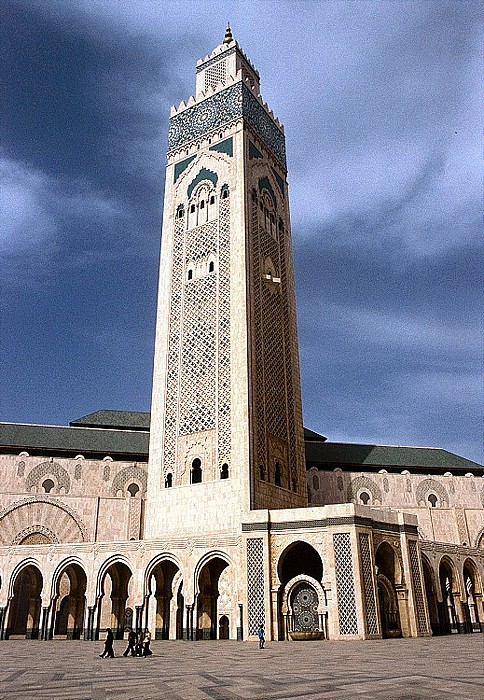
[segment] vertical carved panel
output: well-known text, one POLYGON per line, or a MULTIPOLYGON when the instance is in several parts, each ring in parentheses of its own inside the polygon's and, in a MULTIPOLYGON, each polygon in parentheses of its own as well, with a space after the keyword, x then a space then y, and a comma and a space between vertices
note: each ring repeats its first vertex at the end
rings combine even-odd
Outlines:
POLYGON ((417 547, 416 541, 410 539, 409 546, 410 562, 414 589, 415 593, 415 597, 417 617, 417 624, 419 634, 424 634, 428 633, 427 617, 425 613, 424 595, 420 571, 417 547))
POLYGON ((264 581, 263 541, 261 537, 247 540, 247 566, 248 588, 248 626, 250 635, 255 635, 261 623, 265 628, 264 581))
POLYGON ((224 463, 230 465, 231 451, 231 397, 230 374, 231 370, 230 357, 230 305, 231 301, 230 294, 230 197, 220 200, 219 233, 218 296, 218 384, 217 409, 218 429, 217 441, 218 449, 218 464, 220 469, 224 463))
POLYGON ((170 304, 169 324, 168 362, 166 385, 166 400, 164 434, 164 475, 169 472, 175 473, 176 445, 179 364, 180 340, 180 330, 182 307, 183 261, 183 252, 185 217, 175 219, 173 247, 173 256, 170 304))
POLYGON ((359 538, 362 572, 364 594, 367 626, 367 630, 369 634, 378 634, 378 622, 375 599, 375 593, 372 572, 372 563, 369 545, 369 535, 365 533, 360 533, 359 538))
POLYGON ((345 635, 354 634, 358 634, 358 625, 354 585, 354 575, 352 559, 351 542, 349 533, 335 533, 333 536, 333 542, 335 559, 336 579, 338 606, 339 626, 340 634, 345 635))
MULTIPOLYGON (((180 402, 179 434, 188 434, 215 428, 216 364, 217 349, 216 318, 217 313, 216 284, 216 274, 206 274, 184 284, 183 291, 180 402)), ((217 250, 217 220, 186 232, 185 262, 207 259, 210 254, 215 254, 217 250)))

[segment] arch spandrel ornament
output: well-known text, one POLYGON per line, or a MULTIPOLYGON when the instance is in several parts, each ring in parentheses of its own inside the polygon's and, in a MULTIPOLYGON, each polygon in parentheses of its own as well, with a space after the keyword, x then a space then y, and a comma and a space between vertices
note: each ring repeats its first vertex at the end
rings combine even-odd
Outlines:
POLYGON ((370 492, 373 505, 382 503, 382 493, 380 488, 376 482, 366 476, 360 476, 353 479, 347 487, 347 501, 352 502, 356 501, 359 491, 363 489, 370 492))
POLYGON ((49 543, 80 542, 88 541, 89 537, 87 529, 79 515, 71 508, 54 497, 39 496, 25 498, 9 505, 0 512, 0 543, 7 545, 20 544, 23 538, 33 535, 37 532, 45 535, 53 541, 49 543))
POLYGON ((113 496, 117 496, 120 492, 125 496, 128 485, 132 482, 139 482, 141 489, 141 496, 144 497, 147 485, 147 474, 145 470, 138 466, 133 465, 125 468, 119 471, 114 478, 112 483, 111 490, 113 496))
POLYGON ((449 507, 449 496, 446 488, 438 481, 434 479, 426 479, 420 482, 416 490, 416 500, 418 505, 427 505, 428 503, 427 499, 430 494, 435 494, 439 497, 440 503, 439 505, 449 507))
POLYGON ((49 461, 40 463, 30 471, 26 478, 26 490, 31 491, 33 487, 39 488, 44 477, 52 475, 56 478, 57 484, 57 488, 59 491, 63 489, 66 494, 70 492, 70 477, 67 471, 58 463, 49 461))

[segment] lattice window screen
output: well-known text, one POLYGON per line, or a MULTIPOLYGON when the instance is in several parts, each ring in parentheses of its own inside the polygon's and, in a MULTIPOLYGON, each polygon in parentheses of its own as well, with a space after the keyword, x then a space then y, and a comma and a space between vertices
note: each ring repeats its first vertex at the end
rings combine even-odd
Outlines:
POLYGON ((418 557, 417 544, 413 539, 409 543, 410 561, 414 588, 417 613, 417 624, 419 633, 424 634, 428 633, 427 617, 425 611, 424 596, 418 557))
POLYGON ((247 566, 248 588, 248 626, 250 635, 255 635, 261 623, 265 628, 264 583, 263 538, 254 538, 247 540, 247 566))
POLYGON ((358 633, 358 625, 354 585, 354 575, 352 559, 351 542, 349 533, 335 533, 333 536, 333 541, 335 560, 337 592, 340 635, 346 635, 358 633))
POLYGON ((210 87, 214 87, 220 82, 225 83, 226 77, 226 61, 220 61, 206 69, 205 74, 205 90, 210 87))
POLYGON ((369 634, 378 634, 378 622, 375 599, 375 593, 372 572, 372 562, 370 554, 369 541, 369 535, 364 533, 360 533, 359 538, 364 590, 366 614, 367 626, 367 630, 369 634))

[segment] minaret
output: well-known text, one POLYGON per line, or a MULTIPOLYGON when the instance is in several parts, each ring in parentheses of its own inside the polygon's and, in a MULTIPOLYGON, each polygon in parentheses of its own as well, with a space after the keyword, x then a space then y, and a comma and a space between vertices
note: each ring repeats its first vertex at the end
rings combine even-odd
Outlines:
POLYGON ((284 130, 260 96, 259 74, 232 36, 228 26, 223 43, 196 65, 196 95, 171 111, 165 189, 151 420, 150 454, 145 537, 154 537, 182 531, 230 531, 239 528, 242 515, 250 510, 299 507, 307 504, 299 369, 284 130))

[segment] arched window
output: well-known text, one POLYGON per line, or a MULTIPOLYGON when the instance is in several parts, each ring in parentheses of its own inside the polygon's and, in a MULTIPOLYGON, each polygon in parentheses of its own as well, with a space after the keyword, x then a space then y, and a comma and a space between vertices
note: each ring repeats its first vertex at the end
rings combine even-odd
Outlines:
POLYGON ((192 280, 193 278, 193 271, 192 269, 188 269, 187 278, 188 280, 192 280))
POLYGON ((183 205, 179 205, 177 209, 177 213, 176 215, 178 219, 183 218, 184 214, 184 209, 183 205))
POLYGON ((190 209, 190 213, 195 213, 196 208, 195 205, 196 204, 191 204, 190 209))
POLYGON ((360 493, 359 498, 362 503, 367 506, 370 500, 370 495, 366 492, 364 491, 360 493))
POLYGON ((200 205, 199 204, 200 209, 204 209, 205 208, 205 204, 204 200, 201 200, 200 205))
POLYGON ((282 474, 281 465, 277 462, 275 466, 275 472, 274 481, 275 485, 280 487, 281 485, 281 478, 282 474))
POLYGON ((190 478, 191 483, 193 484, 202 482, 202 474, 201 463, 200 459, 197 458, 193 460, 191 469, 190 478))
POLYGON ((295 478, 293 478, 292 481, 292 490, 295 492, 297 492, 297 482, 295 478))
POLYGON ((222 187, 221 194, 221 198, 223 199, 227 199, 229 195, 229 192, 227 184, 222 187))
POLYGON ((170 488, 172 487, 173 475, 170 473, 169 472, 166 476, 165 483, 165 488, 170 488))
POLYGON ((265 469, 264 465, 260 464, 259 467, 260 480, 264 481, 265 479, 265 469))
POLYGON ((215 203, 215 196, 213 195, 211 195, 209 202, 210 205, 214 205, 215 203))
POLYGON ((49 493, 53 490, 54 486, 54 482, 50 479, 46 479, 42 484, 42 488, 43 488, 45 493, 49 493))
POLYGON ((209 273, 213 273, 215 269, 215 265, 213 261, 210 261, 209 263, 209 267, 208 269, 209 273))
POLYGON ((223 464, 221 469, 220 476, 221 479, 228 479, 229 477, 229 469, 228 464, 223 464))
POLYGON ((139 486, 135 483, 131 483, 128 487, 127 490, 129 493, 131 497, 135 497, 139 492, 140 490, 139 486))
POLYGON ((427 500, 432 508, 435 508, 437 505, 438 499, 436 495, 432 493, 430 495, 429 493, 427 500))

